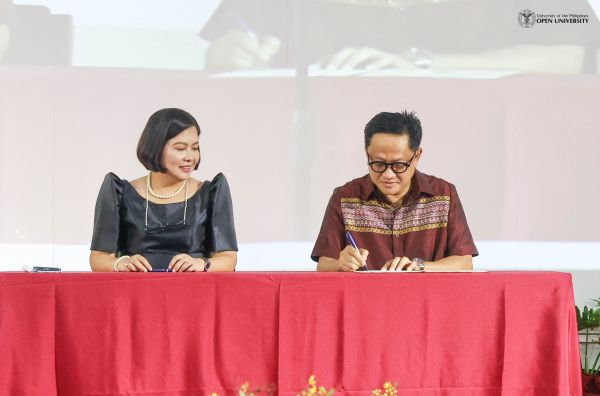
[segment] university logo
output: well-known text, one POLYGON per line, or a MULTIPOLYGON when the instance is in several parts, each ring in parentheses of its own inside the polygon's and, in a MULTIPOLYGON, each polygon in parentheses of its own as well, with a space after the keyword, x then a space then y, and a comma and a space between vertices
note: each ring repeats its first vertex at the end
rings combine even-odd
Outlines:
POLYGON ((535 24, 536 20, 536 13, 529 9, 525 9, 518 13, 518 21, 520 25, 524 28, 530 28, 535 24))

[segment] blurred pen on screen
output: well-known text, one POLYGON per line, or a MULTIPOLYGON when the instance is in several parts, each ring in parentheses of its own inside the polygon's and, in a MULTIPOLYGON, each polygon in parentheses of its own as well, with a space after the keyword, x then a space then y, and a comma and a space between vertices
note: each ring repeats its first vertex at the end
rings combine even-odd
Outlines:
POLYGON ((239 41, 238 44, 244 55, 251 57, 254 63, 251 66, 255 68, 265 68, 269 66, 274 57, 278 52, 281 46, 281 40, 275 36, 258 34, 246 21, 241 15, 229 10, 227 16, 233 23, 238 31, 244 35, 245 39, 239 41))
MULTIPOLYGON (((360 251, 350 232, 348 231, 347 230, 345 234, 347 240, 359 254, 360 255, 361 255, 360 251)), ((365 260, 365 265, 359 268, 358 271, 368 271, 368 267, 365 260)))
POLYGON ((227 12, 227 16, 237 27, 240 30, 257 43, 259 43, 259 39, 257 35, 253 30, 240 15, 232 11, 227 12))

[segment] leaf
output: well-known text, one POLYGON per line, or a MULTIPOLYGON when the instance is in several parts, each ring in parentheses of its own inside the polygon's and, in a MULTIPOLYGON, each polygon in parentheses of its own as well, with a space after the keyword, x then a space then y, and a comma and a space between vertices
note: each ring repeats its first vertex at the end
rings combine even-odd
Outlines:
POLYGON ((599 352, 596 357, 592 366, 590 370, 591 373, 595 375, 599 370, 600 368, 598 365, 600 358, 600 352, 599 352))
POLYGON ((600 325, 600 309, 596 309, 593 314, 591 319, 590 322, 591 327, 599 327, 600 325))
POLYGON ((587 306, 584 306, 584 308, 582 314, 582 329, 586 329, 590 327, 589 325, 590 319, 590 311, 587 306))

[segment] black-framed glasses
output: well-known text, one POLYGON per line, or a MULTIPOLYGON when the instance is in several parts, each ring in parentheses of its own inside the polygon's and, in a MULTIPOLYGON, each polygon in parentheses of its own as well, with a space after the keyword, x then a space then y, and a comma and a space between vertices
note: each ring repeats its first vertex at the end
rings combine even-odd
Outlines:
POLYGON ((188 227, 188 224, 187 224, 183 221, 180 222, 175 224, 161 224, 158 226, 150 226, 146 225, 144 229, 147 234, 154 234, 163 232, 168 231, 182 229, 188 227))
POLYGON ((368 162, 369 167, 376 173, 384 173, 389 166, 395 174, 399 174, 403 173, 407 171, 416 155, 416 150, 411 158, 407 163, 398 161, 399 162, 392 162, 390 163, 382 161, 372 161, 368 162))
POLYGON ((145 223, 144 230, 147 234, 151 234, 160 233, 166 231, 181 229, 186 227, 189 225, 186 223, 187 207, 188 202, 187 197, 187 187, 186 189, 186 199, 185 201, 182 220, 174 224, 158 222, 160 225, 149 226, 148 218, 149 204, 148 195, 146 198, 145 223))

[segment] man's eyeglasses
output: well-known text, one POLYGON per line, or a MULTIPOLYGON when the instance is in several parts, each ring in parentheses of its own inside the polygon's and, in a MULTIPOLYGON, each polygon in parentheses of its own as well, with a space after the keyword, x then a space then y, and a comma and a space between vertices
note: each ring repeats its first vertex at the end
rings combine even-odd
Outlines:
POLYGON ((408 163, 402 162, 392 162, 390 163, 382 161, 371 161, 367 163, 373 171, 377 173, 384 173, 389 166, 395 174, 400 174, 406 172, 410 166, 415 157, 416 151, 411 158, 408 163))

